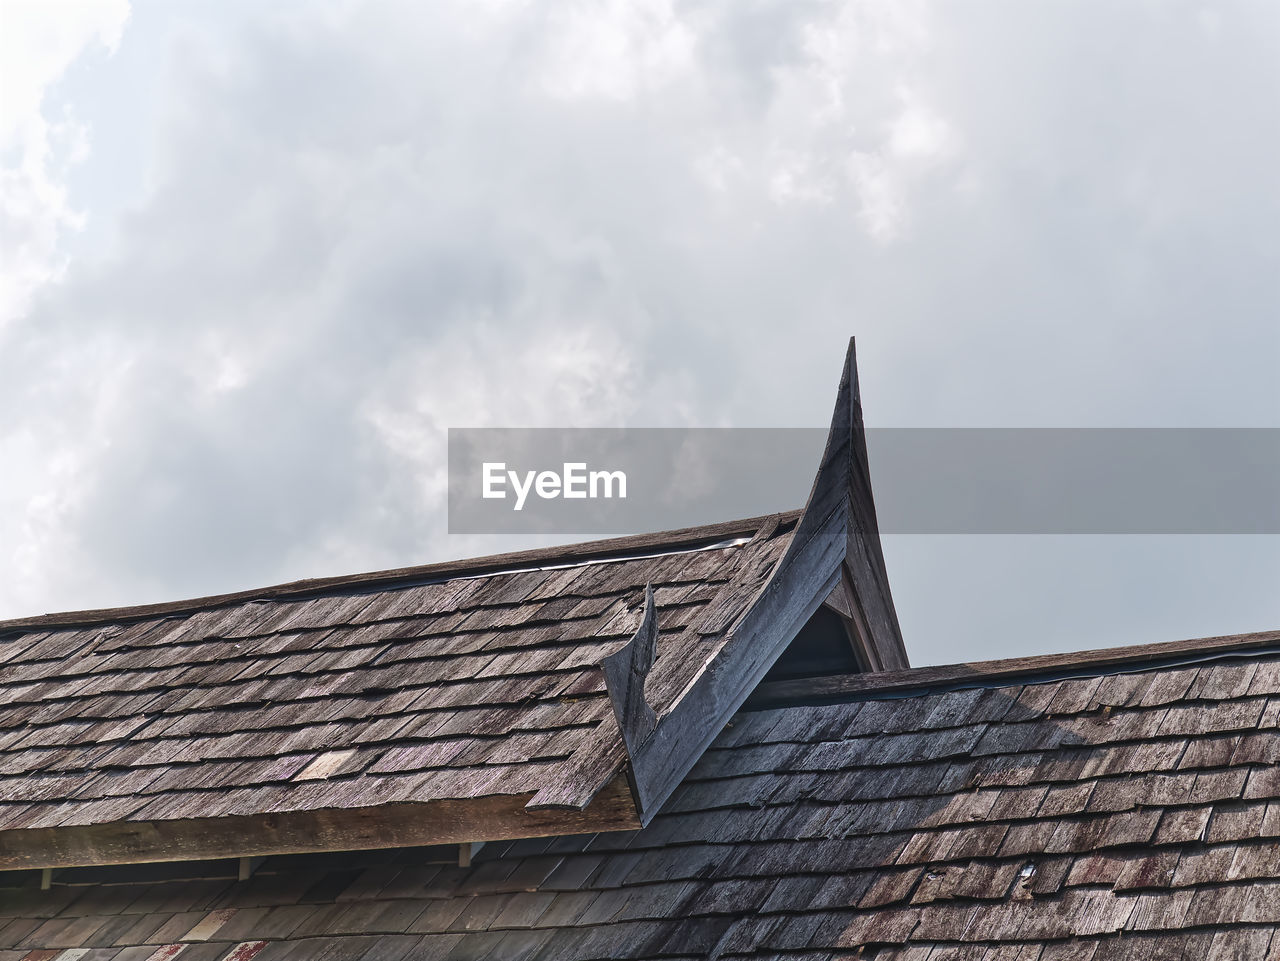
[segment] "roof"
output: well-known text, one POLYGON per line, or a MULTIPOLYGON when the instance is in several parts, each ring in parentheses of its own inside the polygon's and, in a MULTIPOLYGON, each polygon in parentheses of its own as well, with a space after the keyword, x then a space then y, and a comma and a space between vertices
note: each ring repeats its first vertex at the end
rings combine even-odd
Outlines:
POLYGON ((822 461, 803 511, 684 531, 322 581, 152 607, 47 616, 0 625, 0 961, 561 961, 622 958, 876 958, 880 961, 1104 961, 1126 958, 1280 958, 1280 632, 944 667, 908 669, 880 548, 851 347, 822 461), (822 645, 842 650, 837 670, 822 645))
POLYGON ((693 529, 364 575, 298 582, 249 592, 144 607, 50 615, 0 623, 0 867, 46 868, 458 843, 638 827, 649 823, 726 722, 821 607, 837 612, 859 664, 870 671, 907 666, 876 527, 853 349, 850 343, 824 455, 804 510, 693 529))
POLYGON ((683 669, 700 667, 788 545, 796 514, 612 542, 607 553, 577 559, 581 548, 546 550, 469 568, 421 569, 349 579, 338 585, 280 587, 252 596, 40 620, 36 630, 5 632, 0 698, 0 830, 45 831, 25 842, 27 849, 50 843, 49 829, 116 822, 155 822, 343 809, 496 796, 529 798, 574 784, 591 798, 616 774, 623 755, 607 756, 617 735, 598 662, 627 642, 639 624, 647 584, 656 590, 666 658, 683 669))
POLYGON ((907 671, 822 691, 819 704, 800 703, 787 689, 766 691, 726 726, 657 816, 643 829, 490 844, 464 869, 433 848, 266 860, 248 881, 211 877, 161 882, 138 869, 86 869, 58 874, 50 891, 0 891, 0 958, 98 961, 367 959, 373 961, 427 958, 562 961, 611 958, 1014 959, 1025 961, 1276 957, 1280 940, 1280 632, 1142 649, 1133 659, 1081 656, 907 671))

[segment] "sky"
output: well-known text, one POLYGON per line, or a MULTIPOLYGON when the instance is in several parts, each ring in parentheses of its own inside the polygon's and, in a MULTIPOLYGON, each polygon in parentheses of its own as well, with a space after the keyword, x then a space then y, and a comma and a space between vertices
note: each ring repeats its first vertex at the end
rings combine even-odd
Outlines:
MULTIPOLYGON (((529 539, 445 533, 445 430, 451 426, 825 426, 848 337, 857 335, 865 419, 876 427, 1280 427, 1280 6, 1271 3, 763 2, 327 2, 0 0, 0 136, 3 284, 0 288, 0 617, 157 601, 533 546, 529 539)), ((942 663, 1280 628, 1280 538, 1273 536, 896 536, 884 544, 902 629, 914 664, 942 663)))

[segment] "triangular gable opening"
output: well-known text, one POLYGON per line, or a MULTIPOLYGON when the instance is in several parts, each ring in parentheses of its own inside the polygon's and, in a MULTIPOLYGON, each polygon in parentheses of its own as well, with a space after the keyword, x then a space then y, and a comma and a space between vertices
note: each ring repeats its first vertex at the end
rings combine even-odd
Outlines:
POLYGON ((862 673, 868 669, 857 656, 849 622, 832 608, 824 605, 817 609, 763 679, 762 683, 777 681, 862 673))

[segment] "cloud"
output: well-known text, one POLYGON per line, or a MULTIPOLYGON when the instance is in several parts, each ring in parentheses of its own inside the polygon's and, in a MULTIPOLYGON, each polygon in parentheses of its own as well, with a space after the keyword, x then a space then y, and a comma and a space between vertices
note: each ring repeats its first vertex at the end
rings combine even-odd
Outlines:
MULTIPOLYGON (((5 272, 0 290, 0 344, 7 326, 21 317, 38 291, 60 277, 66 265, 59 244, 66 232, 83 228, 85 217, 69 200, 65 179, 70 168, 89 156, 89 131, 69 104, 50 97, 50 91, 72 62, 90 48, 115 50, 130 9, 124 0, 106 0, 75 5, 26 2, 6 3, 0 25, 0 193, 0 258, 5 272)), ((64 523, 77 489, 85 483, 86 464, 92 459, 92 445, 51 443, 35 421, 24 421, 10 408, 3 446, 6 483, 5 516, 0 522, 0 537, 13 551, 3 574, 13 598, 41 593, 50 558, 65 557, 75 569, 76 539, 64 523)), ((72 575, 65 586, 73 590, 79 580, 72 575)))
POLYGON ((117 46, 129 12, 128 0, 99 0, 75 5, 18 0, 5 5, 0 41, 0 104, 0 147, 5 161, 0 169, 0 214, 5 222, 0 247, 5 267, 5 282, 0 291, 0 329, 23 313, 36 290, 60 276, 65 263, 59 255, 59 240, 65 231, 82 229, 85 217, 68 200, 65 179, 69 168, 84 161, 89 154, 88 131, 68 103, 50 103, 49 90, 71 64, 89 48, 102 47, 111 52, 117 46))
POLYGON ((636 5, 616 0, 607 3, 577 2, 552 5, 547 24, 548 47, 541 78, 546 90, 556 98, 575 99, 633 100, 639 94, 657 91, 691 69, 694 40, 692 30, 680 20, 670 1, 636 5))
MULTIPOLYGON (((1274 422, 1279 258, 1272 228, 1280 195, 1266 160, 1279 144, 1265 8, 1223 10, 1212 22, 1134 6, 1097 12, 905 3, 705 2, 662 4, 503 3, 139 6, 114 57, 94 62, 92 98, 59 88, 97 130, 126 110, 144 60, 154 97, 143 190, 123 205, 99 185, 73 202, 65 187, 44 207, 29 288, 0 337, 0 459, 1 538, 14 555, 0 582, 0 610, 12 614, 214 592, 299 576, 412 563, 521 545, 451 539, 443 533, 443 429, 458 424, 822 424, 847 336, 859 334, 868 417, 878 425, 1214 424, 1274 422), (89 254, 65 263, 59 240, 76 211, 112 210, 89 254)), ((122 15, 80 24, 42 83, 51 84, 78 50, 117 40, 122 15)), ((902 578, 938 576, 925 560, 902 551, 902 578)), ((59 184, 51 153, 36 168, 59 184)))

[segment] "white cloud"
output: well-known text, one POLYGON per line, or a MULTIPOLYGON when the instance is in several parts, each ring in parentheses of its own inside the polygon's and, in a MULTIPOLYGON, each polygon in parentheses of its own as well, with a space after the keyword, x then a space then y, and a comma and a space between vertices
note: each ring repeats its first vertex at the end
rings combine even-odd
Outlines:
POLYGON ((829 14, 806 21, 799 33, 800 56, 775 68, 776 95, 769 109, 768 193, 776 204, 838 205, 855 210, 854 219, 874 241, 884 244, 900 239, 908 230, 912 194, 922 179, 946 174, 938 165, 955 158, 959 149, 948 123, 930 102, 928 56, 932 47, 931 15, 922 7, 910 4, 855 3, 838 5, 829 14))
POLYGON ((128 0, 88 0, 76 4, 43 0, 6 0, 0 15, 0 150, 5 158, 0 173, 0 217, 5 222, 0 247, 4 268, 4 283, 0 291, 0 329, 23 312, 37 290, 58 276, 66 264, 58 245, 63 232, 82 228, 85 214, 72 208, 64 181, 70 167, 83 161, 89 153, 88 131, 68 104, 50 103, 48 92, 80 54, 95 46, 115 50, 129 13, 128 0))
POLYGON ((946 121, 926 105, 916 102, 910 92, 904 91, 901 97, 903 104, 901 113, 891 122, 888 150, 891 155, 906 160, 932 162, 944 159, 954 149, 951 132, 946 121))
POLYGON ((551 95, 568 99, 591 98, 624 101, 672 82, 691 66, 695 40, 691 28, 680 20, 670 0, 651 2, 575 0, 551 5, 547 33, 549 40, 542 82, 551 95))
POLYGON ((849 159, 848 172, 859 200, 859 218, 871 236, 882 244, 896 239, 902 229, 905 216, 901 185, 884 156, 878 153, 854 151, 849 159))
MULTIPOLYGON (((146 110, 146 189, 101 234, 94 259, 62 265, 58 235, 76 224, 61 166, 74 150, 34 148, 36 173, 21 182, 33 256, 12 271, 29 288, 46 283, 0 334, 0 537, 16 560, 0 559, 0 610, 11 614, 206 593, 298 576, 411 563, 511 546, 445 538, 442 495, 443 428, 463 424, 820 424, 827 414, 846 335, 859 334, 868 418, 879 425, 1273 423, 1277 250, 1272 240, 1280 199, 1269 161, 1280 141, 1265 9, 1225 8, 1212 25, 1130 5, 1098 11, 871 2, 625 4, 338 2, 324 4, 238 3, 141 7, 115 57, 94 60, 93 98, 45 103, 37 123, 50 146, 69 106, 72 132, 126 111, 142 75, 159 102, 146 110)), ((116 6, 41 61, 46 91, 81 49, 107 49, 124 17, 116 6)))

